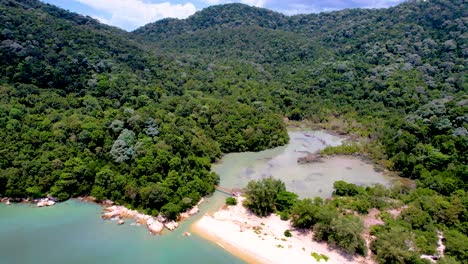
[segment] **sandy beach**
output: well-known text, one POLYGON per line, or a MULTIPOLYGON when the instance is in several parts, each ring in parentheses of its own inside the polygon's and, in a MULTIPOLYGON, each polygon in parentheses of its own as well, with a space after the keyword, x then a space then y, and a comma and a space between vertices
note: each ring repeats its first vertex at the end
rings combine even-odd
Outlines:
POLYGON ((264 218, 260 218, 252 214, 241 205, 241 200, 237 205, 225 207, 211 215, 206 214, 192 226, 192 231, 205 238, 215 243, 249 263, 318 263, 315 258, 310 255, 314 252, 325 255, 329 258, 328 261, 320 260, 320 263, 329 263, 333 264, 350 263, 373 263, 372 261, 363 257, 354 257, 347 255, 343 255, 337 250, 330 249, 326 243, 320 243, 312 240, 312 231, 304 232, 294 230, 291 226, 289 221, 282 221, 278 215, 271 215, 264 218), (292 237, 284 237, 284 231, 288 229, 291 230, 292 237))

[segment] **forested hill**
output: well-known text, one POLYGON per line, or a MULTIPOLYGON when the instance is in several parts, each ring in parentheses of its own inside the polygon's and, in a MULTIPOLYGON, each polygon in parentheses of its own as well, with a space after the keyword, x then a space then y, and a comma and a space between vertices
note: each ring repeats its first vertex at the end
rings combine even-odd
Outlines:
POLYGON ((145 50, 122 30, 99 24, 96 20, 71 13, 37 1, 0 0, 0 74, 0 196, 17 197, 42 197, 48 193, 62 200, 77 196, 90 194, 100 199, 106 198, 156 215, 160 212, 170 218, 175 218, 178 213, 195 204, 203 196, 213 191, 218 176, 210 172, 211 163, 220 157, 222 152, 259 150, 285 144, 288 140, 282 117, 271 100, 261 101, 255 97, 266 97, 267 85, 247 80, 239 69, 247 69, 238 65, 236 69, 212 68, 209 72, 204 68, 172 59, 170 55, 145 50), (248 90, 255 90, 256 96, 247 96, 248 90), (228 83, 225 78, 238 79, 228 83))
POLYGON ((173 39, 177 34, 188 33, 209 29, 217 29, 221 30, 231 28, 240 28, 250 26, 255 26, 272 29, 279 29, 283 26, 289 23, 289 17, 267 9, 257 8, 242 4, 226 4, 224 5, 217 5, 208 7, 198 12, 186 19, 175 19, 171 18, 165 19, 152 23, 146 25, 132 32, 157 41, 164 39, 173 39))
MULTIPOLYGON (((391 253, 373 248, 381 262, 396 263, 412 262, 417 254, 430 253, 435 243, 435 228, 447 231, 447 253, 462 262, 467 259, 468 208, 468 71, 468 7, 464 0, 409 1, 388 9, 355 9, 307 15, 287 16, 272 11, 236 4, 209 7, 184 20, 164 19, 130 32, 101 24, 97 21, 35 0, 0 0, 0 196, 17 197, 43 197, 48 193, 61 199, 91 194, 99 199, 108 199, 156 215, 160 213, 170 218, 193 205, 203 196, 212 192, 218 176, 210 172, 211 164, 224 153, 238 151, 256 151, 285 144, 288 140, 283 118, 311 121, 340 132, 356 134, 366 139, 361 150, 402 176, 416 180, 417 189, 412 191, 404 187, 393 198, 409 206, 406 219, 399 219, 374 233, 385 249, 386 242, 400 239, 403 232, 419 247, 409 253, 406 240, 393 243, 391 253)), ((365 195, 366 205, 374 205, 375 200, 365 195)))

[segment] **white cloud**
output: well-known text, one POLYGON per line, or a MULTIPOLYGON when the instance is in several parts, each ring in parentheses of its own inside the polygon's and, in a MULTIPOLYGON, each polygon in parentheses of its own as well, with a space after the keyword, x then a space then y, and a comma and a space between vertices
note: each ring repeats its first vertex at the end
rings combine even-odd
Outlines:
POLYGON ((268 0, 227 0, 204 0, 204 2, 211 5, 214 4, 222 4, 238 2, 249 5, 257 7, 263 7, 267 4, 268 0))
POLYGON ((264 7, 267 2, 267 0, 242 0, 241 2, 248 5, 259 7, 264 7))
POLYGON ((157 20, 169 17, 176 18, 185 18, 195 13, 196 9, 192 3, 180 4, 172 4, 168 2, 160 3, 148 3, 141 0, 74 0, 97 10, 106 13, 110 18, 104 18, 105 15, 93 16, 102 22, 127 29, 132 29, 157 20))
POLYGON ((112 25, 112 22, 109 20, 100 16, 94 15, 92 15, 93 18, 99 20, 99 22, 110 25, 112 25))
POLYGON ((354 0, 355 4, 360 7, 365 8, 382 8, 396 5, 397 4, 402 2, 404 0, 354 0))

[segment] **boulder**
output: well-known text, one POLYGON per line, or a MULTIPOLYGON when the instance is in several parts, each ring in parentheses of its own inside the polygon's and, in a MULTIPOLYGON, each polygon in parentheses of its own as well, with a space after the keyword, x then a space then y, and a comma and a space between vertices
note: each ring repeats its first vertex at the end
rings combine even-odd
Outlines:
POLYGON ((166 222, 167 219, 160 214, 158 214, 157 219, 158 221, 162 223, 166 222))
POLYGON ((52 200, 47 199, 49 198, 45 198, 40 200, 39 201, 37 204, 38 207, 52 206, 56 203, 52 200))
POLYGON ((192 208, 188 211, 188 213, 191 217, 192 216, 198 213, 199 211, 199 210, 198 206, 196 206, 192 208))
POLYGON ((120 220, 116 223, 119 225, 123 225, 125 223, 124 220, 120 220))
POLYGON ((10 205, 11 204, 9 200, 6 200, 5 204, 8 205, 10 205))
POLYGON ((106 206, 113 206, 114 204, 114 202, 110 200, 105 200, 101 202, 103 203, 102 204, 106 206))
POLYGON ((58 198, 53 197, 49 194, 47 194, 46 198, 51 201, 58 202, 58 198))
POLYGON ((151 218, 146 221, 147 227, 153 235, 154 234, 160 234, 162 231, 164 227, 164 225, 160 222, 153 218, 151 218))
POLYGON ((204 200, 203 196, 198 203, 197 202, 196 206, 200 206, 204 201, 204 200))
POLYGON ((183 220, 189 218, 190 217, 189 213, 185 212, 184 213, 180 213, 179 218, 179 220, 183 220))
POLYGON ((178 227, 178 223, 174 221, 169 221, 171 222, 168 222, 164 224, 166 228, 170 230, 171 231, 177 228, 178 227))

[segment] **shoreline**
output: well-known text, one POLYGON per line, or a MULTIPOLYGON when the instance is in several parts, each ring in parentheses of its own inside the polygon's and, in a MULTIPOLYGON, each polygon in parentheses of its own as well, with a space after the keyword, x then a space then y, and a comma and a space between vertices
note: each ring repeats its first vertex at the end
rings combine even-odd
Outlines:
MULTIPOLYGON (((199 213, 199 206, 206 200, 202 197, 198 203, 184 212, 180 213, 175 221, 173 220, 169 221, 160 214, 156 217, 144 214, 136 210, 132 210, 122 205, 115 205, 114 201, 108 200, 98 201, 92 196, 80 196, 82 197, 71 198, 67 200, 76 200, 80 202, 94 204, 102 207, 103 208, 100 214, 103 220, 116 220, 118 225, 124 224, 126 220, 130 219, 135 222, 130 225, 145 225, 152 235, 161 234, 165 228, 172 231, 179 227, 179 224, 183 221, 199 213)), ((5 203, 8 207, 12 204, 25 204, 34 205, 38 208, 46 207, 50 207, 60 203, 56 198, 47 195, 45 198, 29 199, 31 198, 22 198, 0 197, 0 204, 5 203)), ((185 231, 184 236, 188 236, 191 234, 186 232, 185 231)))
POLYGON ((249 263, 267 263, 271 264, 292 263, 320 263, 311 254, 313 253, 326 255, 329 259, 325 262, 330 264, 353 263, 375 263, 364 257, 345 254, 335 249, 329 247, 327 243, 314 241, 312 232, 307 230, 297 230, 291 227, 290 221, 283 221, 278 216, 273 214, 267 217, 261 218, 254 215, 242 206, 242 202, 243 198, 238 198, 238 204, 235 206, 225 206, 212 215, 206 214, 191 226, 191 231, 219 246, 234 255, 249 263), (290 230, 292 237, 284 237, 284 230, 290 230))
MULTIPOLYGON (((196 226, 198 221, 189 228, 192 233, 197 235, 209 242, 210 242, 220 247, 224 250, 244 261, 251 264, 258 264, 267 263, 269 262, 259 260, 257 255, 251 251, 245 250, 240 249, 234 245, 224 240, 220 237, 212 233, 206 231, 196 226)), ((204 217, 207 215, 203 216, 204 217)))

